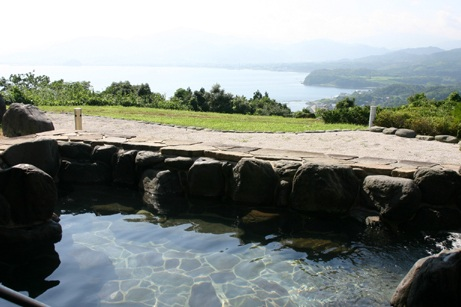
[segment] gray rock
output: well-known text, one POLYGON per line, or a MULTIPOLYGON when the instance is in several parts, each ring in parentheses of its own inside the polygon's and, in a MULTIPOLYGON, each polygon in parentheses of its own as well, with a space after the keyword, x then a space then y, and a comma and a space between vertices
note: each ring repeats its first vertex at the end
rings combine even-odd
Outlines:
POLYGON ((382 131, 386 128, 384 127, 377 126, 373 126, 369 128, 369 131, 374 132, 384 132, 382 131))
POLYGON ((373 206, 379 210, 381 219, 389 224, 397 226, 409 221, 416 213, 420 207, 421 193, 418 187, 413 180, 405 178, 400 178, 381 175, 375 175, 366 177, 363 183, 363 189, 365 193, 366 199, 369 205, 373 206))
POLYGON ((186 171, 192 166, 196 159, 195 158, 178 156, 179 157, 175 157, 167 158, 164 160, 165 166, 167 169, 172 170, 177 170, 186 171))
POLYGON ((280 179, 285 180, 292 182, 293 179, 296 172, 302 164, 302 163, 298 162, 290 161, 279 160, 281 161, 276 161, 272 162, 273 167, 276 173, 279 177, 280 179))
POLYGON ((119 150, 119 148, 113 145, 98 145, 93 148, 93 150, 91 156, 91 160, 95 162, 103 162, 107 164, 107 165, 111 165, 113 162, 115 158, 115 156, 119 150))
POLYGON ((77 142, 60 142, 58 143, 59 147, 59 150, 61 157, 78 160, 90 160, 92 152, 93 149, 91 145, 85 143, 77 142))
POLYGON ((143 171, 146 169, 154 166, 164 162, 165 158, 162 154, 158 152, 146 151, 138 151, 135 160, 136 167, 138 171, 143 171))
POLYGON ((400 283, 392 297, 390 302, 392 306, 400 307, 407 306, 461 306, 461 249, 455 249, 453 250, 445 250, 436 255, 429 256, 418 260, 400 283))
POLYGON ((415 172, 414 181, 420 189, 422 197, 422 202, 435 206, 445 206, 456 205, 457 196, 461 191, 461 178, 459 174, 453 170, 447 169, 421 168, 415 172))
POLYGON ((158 214, 173 215, 185 212, 188 208, 188 204, 181 186, 181 180, 177 171, 163 170, 165 171, 146 170, 143 175, 141 180, 144 193, 143 198, 143 202, 152 210, 158 214))
POLYGON ((57 202, 57 191, 56 186, 51 176, 34 166, 29 164, 19 164, 8 169, 0 171, 0 189, 1 201, 0 203, 1 211, 10 215, 1 218, 8 224, 6 226, 22 226, 31 225, 38 222, 44 222, 51 219, 57 202))
POLYGON ((387 128, 383 129, 382 133, 385 134, 386 134, 390 135, 395 134, 398 129, 394 127, 389 127, 391 128, 387 128))
POLYGON ((232 198, 234 201, 244 203, 249 205, 264 206, 270 206, 274 205, 275 196, 277 191, 277 187, 279 180, 277 175, 269 162, 251 158, 244 158, 239 161, 233 170, 232 181, 232 198))
POLYGON ((189 170, 188 175, 188 181, 189 193, 191 196, 212 197, 219 197, 224 195, 225 189, 225 179, 222 162, 213 159, 201 158, 196 160, 189 170))
POLYGON ((447 143, 456 144, 460 141, 459 140, 457 137, 448 135, 436 135, 435 138, 436 141, 447 143))
POLYGON ((416 138, 420 140, 427 141, 431 141, 435 140, 435 137, 434 136, 426 135, 417 135, 416 138))
POLYGON ((18 103, 12 103, 3 116, 2 127, 4 136, 13 137, 34 134, 36 133, 54 130, 54 126, 50 119, 46 117, 45 113, 41 111, 35 106, 18 103))
POLYGON ((38 139, 33 141, 29 141, 13 145, 6 149, 2 154, 2 159, 7 165, 12 166, 25 163, 33 165, 44 171, 53 178, 57 175, 60 167, 60 158, 58 144, 56 140, 52 139, 38 139))
POLYGON ((294 178, 291 199, 291 207, 295 209, 307 212, 313 212, 343 214, 347 213, 356 201, 359 194, 360 184, 351 167, 339 165, 326 165, 320 164, 308 163, 301 166, 298 170, 294 178))
POLYGON ((137 154, 137 150, 133 150, 125 151, 122 150, 117 152, 114 159, 113 170, 113 182, 117 184, 129 186, 135 186, 137 183, 135 164, 135 159, 137 154))
POLYGON ((415 138, 416 136, 416 132, 413 130, 409 129, 405 129, 401 128, 403 129, 398 129, 395 133, 395 135, 402 137, 409 138, 415 138))

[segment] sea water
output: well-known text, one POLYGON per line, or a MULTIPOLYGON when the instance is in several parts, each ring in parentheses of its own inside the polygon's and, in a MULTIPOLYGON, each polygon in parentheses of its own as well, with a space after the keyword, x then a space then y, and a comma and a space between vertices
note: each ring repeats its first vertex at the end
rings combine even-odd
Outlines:
POLYGON ((226 92, 251 98, 258 89, 263 95, 266 91, 271 98, 288 105, 292 111, 298 111, 307 106, 306 102, 314 101, 324 98, 331 98, 340 94, 351 93, 354 89, 344 89, 329 87, 304 86, 302 82, 309 73, 245 69, 236 69, 193 67, 163 67, 141 66, 26 66, 0 65, 0 77, 8 78, 12 74, 24 74, 32 71, 37 75, 48 75, 52 81, 62 79, 69 82, 84 81, 89 81, 93 87, 95 91, 102 91, 113 82, 128 81, 132 84, 148 83, 152 91, 165 95, 166 98, 170 98, 178 88, 197 90, 203 88, 208 91, 215 84, 219 84, 226 92))

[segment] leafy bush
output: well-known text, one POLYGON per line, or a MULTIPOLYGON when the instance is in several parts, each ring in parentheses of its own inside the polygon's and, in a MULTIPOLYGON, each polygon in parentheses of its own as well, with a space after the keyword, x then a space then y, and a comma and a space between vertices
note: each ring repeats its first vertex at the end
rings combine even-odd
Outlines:
POLYGON ((375 119, 374 122, 375 125, 380 126, 387 127, 404 128, 408 119, 412 117, 411 116, 410 114, 406 112, 399 112, 395 111, 392 109, 383 109, 377 114, 375 119))
POLYGON ((347 97, 337 103, 335 109, 331 110, 320 110, 319 115, 321 116, 325 123, 343 123, 348 124, 367 125, 369 121, 370 107, 366 106, 355 106, 355 99, 351 99, 347 97))
POLYGON ((370 108, 366 106, 355 106, 348 108, 343 109, 325 110, 320 110, 318 114, 324 121, 326 123, 341 123, 363 125, 368 125, 369 119, 370 108))
POLYGON ((298 111, 293 114, 293 117, 298 118, 315 118, 315 114, 311 112, 308 108, 304 108, 300 111, 298 111))
POLYGON ((377 125, 387 127, 406 128, 411 129, 419 134, 430 135, 446 134, 460 137, 461 119, 461 98, 458 93, 452 93, 444 100, 428 100, 425 95, 420 93, 409 97, 407 105, 395 108, 388 108, 381 111, 377 116, 374 122, 377 125))

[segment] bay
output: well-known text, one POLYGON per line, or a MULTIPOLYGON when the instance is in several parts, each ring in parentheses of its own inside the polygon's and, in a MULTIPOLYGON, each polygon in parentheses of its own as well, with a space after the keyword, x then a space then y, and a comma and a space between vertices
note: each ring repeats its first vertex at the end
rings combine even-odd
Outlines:
POLYGON ((178 88, 186 88, 190 87, 193 91, 202 88, 209 91, 214 84, 219 84, 226 92, 251 98, 258 89, 263 95, 266 91, 272 99, 288 105, 292 111, 298 111, 305 107, 307 102, 311 102, 324 98, 330 98, 343 93, 352 93, 354 89, 345 89, 326 87, 304 86, 302 82, 308 73, 271 71, 265 70, 216 68, 200 67, 163 67, 141 66, 28 66, 0 65, 0 77, 8 78, 12 74, 24 74, 32 71, 35 75, 48 75, 52 81, 62 79, 67 82, 89 81, 93 87, 95 91, 102 91, 113 82, 128 81, 132 84, 148 83, 152 91, 165 95, 166 98, 170 98, 178 88))

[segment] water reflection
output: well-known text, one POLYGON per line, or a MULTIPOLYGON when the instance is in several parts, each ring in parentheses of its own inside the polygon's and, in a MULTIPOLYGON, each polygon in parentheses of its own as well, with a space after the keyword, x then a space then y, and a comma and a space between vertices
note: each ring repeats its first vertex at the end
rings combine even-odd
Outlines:
POLYGON ((53 243, 46 243, 42 244, 31 244, 27 247, 21 248, 10 247, 6 248, 2 248, 2 253, 0 253, 0 282, 7 287, 17 291, 24 291, 28 292, 29 296, 33 298, 37 297, 51 288, 55 287, 61 283, 57 280, 46 280, 59 266, 61 262, 58 254, 53 243))
MULTIPOLYGON (((263 212, 244 208, 221 211, 215 206, 210 210, 199 210, 199 214, 186 214, 170 218, 154 215, 127 201, 104 200, 94 196, 86 199, 92 213, 63 216, 66 234, 59 251, 63 255, 67 255, 56 276, 61 280, 71 280, 67 286, 58 287, 59 291, 53 290, 41 297, 78 305, 85 293, 85 305, 112 304, 128 305, 137 302, 161 306, 197 304, 208 300, 230 305, 326 305, 330 304, 359 306, 386 305, 399 282, 416 260, 454 245, 460 239, 446 233, 390 233, 384 229, 366 228, 350 219, 319 216, 303 216, 290 212, 263 212), (132 210, 120 210, 131 206, 132 210)), ((81 196, 71 196, 65 200, 74 204, 81 196)))

